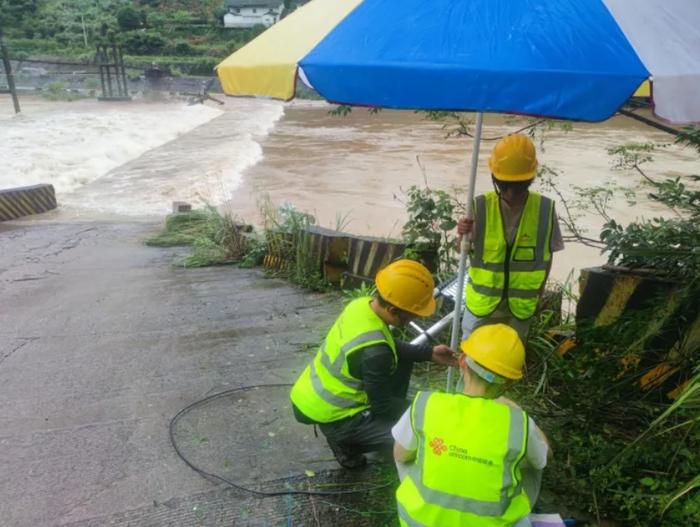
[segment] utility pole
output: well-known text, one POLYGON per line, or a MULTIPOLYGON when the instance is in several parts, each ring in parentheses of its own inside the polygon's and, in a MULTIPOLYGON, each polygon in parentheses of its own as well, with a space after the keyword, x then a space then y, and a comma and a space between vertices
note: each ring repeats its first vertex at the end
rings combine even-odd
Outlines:
POLYGON ((10 93, 12 97, 14 108, 16 113, 20 113, 20 108, 19 101, 17 96, 13 73, 12 73, 8 50, 7 49, 4 43, 2 26, 0 26, 0 55, 2 55, 2 59, 6 75, 7 82, 10 93))

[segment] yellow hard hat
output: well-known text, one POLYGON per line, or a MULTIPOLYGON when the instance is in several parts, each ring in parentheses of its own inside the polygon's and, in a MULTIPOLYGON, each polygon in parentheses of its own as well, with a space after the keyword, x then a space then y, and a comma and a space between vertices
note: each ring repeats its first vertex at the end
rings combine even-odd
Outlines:
POLYGON ((525 351, 524 346, 517 332, 511 327, 504 324, 493 324, 479 327, 465 340, 461 343, 460 347, 463 352, 480 366, 502 377, 514 380, 522 378, 522 372, 525 359, 525 351))
POLYGON ((433 294, 435 286, 433 278, 429 270, 419 262, 407 259, 402 259, 394 262, 379 271, 375 279, 377 290, 383 299, 400 309, 413 314, 423 317, 432 315, 437 307, 433 294))
POLYGON ((504 137, 496 144, 492 152, 489 162, 489 166, 493 175, 497 180, 507 182, 514 182, 527 181, 533 179, 536 174, 538 165, 535 147, 532 141, 528 136, 521 134, 516 134, 504 137))

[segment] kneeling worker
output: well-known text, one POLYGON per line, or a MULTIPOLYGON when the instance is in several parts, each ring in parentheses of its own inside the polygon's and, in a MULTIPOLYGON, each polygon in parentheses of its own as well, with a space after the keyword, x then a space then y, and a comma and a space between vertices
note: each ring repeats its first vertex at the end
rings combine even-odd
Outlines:
POLYGON ((464 380, 464 393, 456 394, 419 392, 411 406, 391 431, 396 439, 394 454, 401 482, 396 495, 401 526, 439 527, 443 526, 520 527, 530 526, 528 516, 538 496, 542 470, 547 462, 549 447, 545 436, 523 410, 511 401, 499 396, 515 381, 521 378, 525 354, 523 344, 515 330, 503 323, 478 327, 460 347, 464 353, 459 360, 464 380))
POLYGON ((435 310, 434 282, 430 271, 418 262, 404 259, 393 262, 378 273, 376 279, 377 296, 359 298, 348 304, 331 328, 311 363, 306 367, 292 388, 291 399, 296 419, 303 424, 318 424, 339 463, 346 468, 361 467, 366 461, 363 453, 392 447, 391 427, 410 404, 406 397, 413 362, 430 360, 443 365, 457 366, 456 354, 444 344, 433 347, 412 345, 393 339, 389 326, 401 327, 416 317, 431 316, 435 310))

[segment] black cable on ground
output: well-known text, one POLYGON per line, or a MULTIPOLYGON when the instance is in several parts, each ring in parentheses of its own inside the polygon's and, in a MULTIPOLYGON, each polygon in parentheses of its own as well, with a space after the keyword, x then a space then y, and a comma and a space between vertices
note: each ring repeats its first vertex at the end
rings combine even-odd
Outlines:
POLYGON ((180 410, 171 420, 169 426, 169 436, 171 444, 182 461, 192 469, 204 477, 224 483, 236 489, 262 498, 269 497, 293 495, 328 496, 359 494, 370 492, 390 487, 392 482, 357 489, 321 490, 300 490, 266 491, 252 489, 234 482, 222 476, 208 472, 195 465, 182 453, 175 439, 175 426, 180 419, 190 411, 211 401, 241 391, 259 388, 268 388, 291 387, 291 384, 264 384, 262 385, 254 385, 236 388, 214 394, 197 401, 180 410))

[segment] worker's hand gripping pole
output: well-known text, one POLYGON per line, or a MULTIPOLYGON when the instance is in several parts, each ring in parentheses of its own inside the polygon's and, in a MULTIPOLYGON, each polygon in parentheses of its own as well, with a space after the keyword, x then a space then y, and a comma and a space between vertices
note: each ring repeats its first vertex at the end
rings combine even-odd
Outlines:
MULTIPOLYGON (((464 301, 464 293, 467 257, 472 235, 471 232, 460 237, 460 255, 458 273, 458 286, 456 292, 451 339, 450 347, 454 350, 458 349, 459 345, 461 325, 462 306, 464 301)), ((475 189, 475 185, 481 138, 483 119, 483 113, 480 112, 476 114, 476 125, 474 137, 470 171, 470 177, 468 189, 468 196, 466 206, 466 215, 467 219, 473 219, 474 213, 473 206, 475 189)), ((455 388, 453 378, 454 368, 450 367, 448 370, 446 391, 449 393, 453 392, 455 388)))

